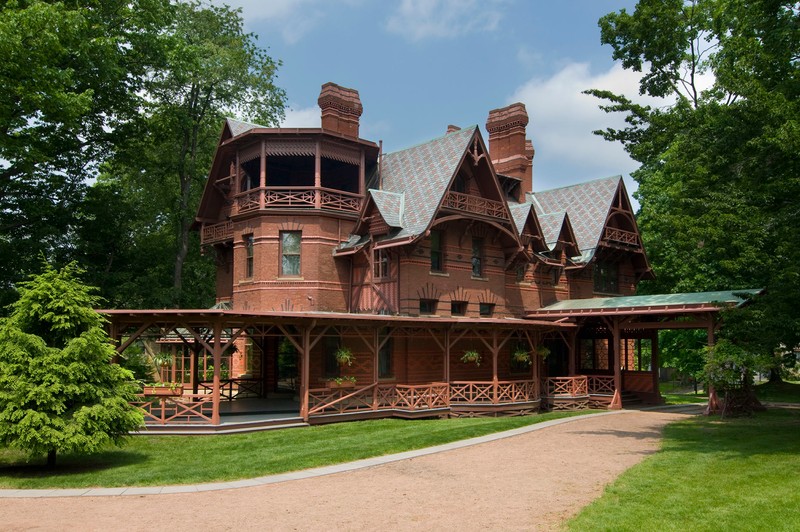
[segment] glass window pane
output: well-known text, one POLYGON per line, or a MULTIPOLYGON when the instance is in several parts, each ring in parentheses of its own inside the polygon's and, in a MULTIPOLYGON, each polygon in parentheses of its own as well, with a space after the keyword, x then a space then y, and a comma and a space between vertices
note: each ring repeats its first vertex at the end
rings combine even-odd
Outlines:
POLYGON ((284 254, 300 254, 300 233, 295 231, 289 232, 282 232, 282 250, 284 254))

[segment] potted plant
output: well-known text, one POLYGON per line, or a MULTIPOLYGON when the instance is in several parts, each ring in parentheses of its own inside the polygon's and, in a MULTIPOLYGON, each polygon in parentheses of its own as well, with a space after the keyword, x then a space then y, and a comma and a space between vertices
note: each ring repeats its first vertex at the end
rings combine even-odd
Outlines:
POLYGON ((343 346, 338 348, 334 354, 335 358, 337 362, 340 367, 348 366, 352 366, 354 361, 355 361, 355 357, 350 349, 343 346))
POLYGON ((550 353, 550 349, 543 345, 538 345, 535 350, 535 353, 543 359, 547 358, 547 357, 550 353))
POLYGON ((517 365, 526 367, 531 365, 531 355, 529 351, 519 346, 512 354, 512 359, 517 365))
POLYGON ((352 376, 343 376, 341 377, 334 377, 327 380, 327 388, 353 388, 356 382, 356 378, 352 376))
POLYGON ((464 352, 460 360, 464 363, 473 363, 477 366, 480 366, 481 360, 481 356, 479 352, 475 350, 468 350, 464 352))

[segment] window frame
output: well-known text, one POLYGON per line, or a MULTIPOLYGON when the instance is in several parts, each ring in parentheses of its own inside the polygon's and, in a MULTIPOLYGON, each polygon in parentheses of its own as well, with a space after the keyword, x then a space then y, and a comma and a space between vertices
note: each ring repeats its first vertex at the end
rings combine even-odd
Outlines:
POLYGON ((444 240, 444 235, 442 231, 438 230, 432 230, 429 235, 430 247, 430 271, 440 273, 445 272, 444 240))
POLYGON ((387 251, 383 249, 374 250, 373 259, 373 279, 385 279, 389 278, 389 256, 387 251))
POLYGON ((483 302, 479 304, 479 316, 485 318, 492 317, 495 311, 496 305, 495 303, 489 303, 483 302))
POLYGON ((302 271, 302 231, 294 230, 288 230, 284 231, 279 231, 279 267, 280 277, 301 277, 302 271), (284 236, 294 234, 298 235, 298 248, 297 253, 287 253, 284 248, 284 236), (297 265, 296 267, 297 273, 287 273, 284 268, 285 261, 283 260, 287 257, 297 257, 297 265))
POLYGON ((593 291, 597 293, 619 294, 619 269, 617 263, 598 262, 594 264, 593 279, 593 291))
POLYGON ((242 236, 245 250, 245 279, 252 279, 254 275, 254 233, 249 233, 242 236))
POLYGON ((451 306, 450 310, 451 316, 466 316, 468 307, 468 301, 451 300, 451 306))
POLYGON ((485 273, 484 262, 484 239, 480 237, 475 237, 473 236, 471 240, 472 245, 471 248, 471 267, 472 277, 477 278, 483 278, 485 273))
POLYGON ((437 310, 438 300, 434 299, 420 298, 419 303, 419 311, 420 315, 435 315, 437 310), (427 304, 429 306, 424 308, 427 304), (428 308, 431 310, 426 310, 428 308))

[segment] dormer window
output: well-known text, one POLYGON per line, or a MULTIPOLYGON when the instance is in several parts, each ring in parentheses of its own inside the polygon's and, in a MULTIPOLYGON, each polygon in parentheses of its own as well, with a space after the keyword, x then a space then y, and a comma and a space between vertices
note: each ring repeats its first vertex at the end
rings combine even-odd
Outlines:
POLYGON ((618 273, 618 269, 616 264, 597 262, 594 267, 594 292, 615 294, 619 292, 618 273))

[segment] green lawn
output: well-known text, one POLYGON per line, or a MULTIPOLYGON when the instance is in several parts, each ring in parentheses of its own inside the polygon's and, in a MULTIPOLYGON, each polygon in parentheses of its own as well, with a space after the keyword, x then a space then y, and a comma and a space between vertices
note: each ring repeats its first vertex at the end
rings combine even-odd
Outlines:
POLYGON ((700 416, 666 426, 662 450, 625 473, 606 489, 602 497, 588 506, 575 518, 566 524, 569 530, 639 531, 643 530, 676 531, 763 530, 800 530, 800 410, 775 408, 748 418, 721 419, 700 416))
POLYGON ((697 394, 690 392, 688 393, 663 393, 661 394, 664 399, 666 404, 673 405, 681 404, 702 403, 707 402, 708 398, 707 394, 704 391, 697 394))
POLYGON ((800 402, 800 382, 785 381, 777 384, 766 383, 760 384, 755 387, 756 395, 761 401, 776 402, 783 402, 796 403, 800 402))
POLYGON ((166 485, 236 480, 339 463, 426 447, 516 428, 549 420, 588 413, 584 411, 551 413, 531 416, 495 418, 470 418, 435 420, 408 420, 386 419, 252 433, 202 436, 133 436, 126 447, 90 456, 59 455, 56 471, 48 471, 39 464, 26 464, 24 454, 8 449, 0 449, 0 488, 56 488, 166 485))

